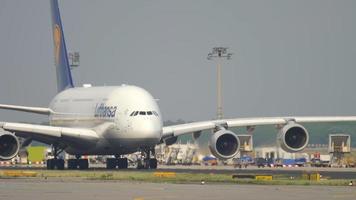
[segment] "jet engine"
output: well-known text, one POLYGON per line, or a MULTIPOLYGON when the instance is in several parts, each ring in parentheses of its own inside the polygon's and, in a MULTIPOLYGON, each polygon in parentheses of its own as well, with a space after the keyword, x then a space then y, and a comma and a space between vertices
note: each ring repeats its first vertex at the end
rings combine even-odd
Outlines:
POLYGON ((307 130, 301 125, 294 122, 289 122, 288 124, 281 128, 277 136, 277 140, 284 151, 292 153, 301 151, 307 146, 309 139, 309 134, 307 130))
POLYGON ((216 157, 220 159, 228 159, 232 158, 238 153, 240 146, 240 142, 236 134, 231 131, 227 130, 224 128, 219 128, 221 129, 213 133, 210 139, 209 146, 211 153, 216 157))
POLYGON ((20 147, 19 141, 17 137, 13 134, 4 130, 0 130, 0 160, 9 160, 16 156, 18 154, 20 147))

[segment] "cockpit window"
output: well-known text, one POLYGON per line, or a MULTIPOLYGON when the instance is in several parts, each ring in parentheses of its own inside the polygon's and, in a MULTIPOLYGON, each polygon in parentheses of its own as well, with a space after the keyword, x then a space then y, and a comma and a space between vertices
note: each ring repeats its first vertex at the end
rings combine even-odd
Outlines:
POLYGON ((157 112, 155 111, 133 111, 130 115, 130 116, 145 115, 154 115, 158 117, 159 116, 157 112))
POLYGON ((155 111, 151 111, 155 114, 154 115, 158 117, 159 116, 157 112, 155 111))

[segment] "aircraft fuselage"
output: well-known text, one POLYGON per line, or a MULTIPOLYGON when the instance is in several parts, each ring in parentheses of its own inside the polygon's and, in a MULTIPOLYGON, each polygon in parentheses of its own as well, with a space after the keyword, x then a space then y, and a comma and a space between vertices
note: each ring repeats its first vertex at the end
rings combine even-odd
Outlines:
POLYGON ((65 148, 66 152, 76 155, 76 154, 87 155, 93 154, 98 155, 119 154, 124 154, 136 152, 140 148, 151 147, 159 143, 162 135, 162 120, 160 111, 155 99, 145 90, 136 86, 122 85, 124 86, 100 87, 92 87, 70 88, 57 94, 52 101, 49 107, 55 112, 50 117, 50 125, 55 126, 95 129, 100 138, 95 144, 87 143, 81 143, 77 141, 65 148))

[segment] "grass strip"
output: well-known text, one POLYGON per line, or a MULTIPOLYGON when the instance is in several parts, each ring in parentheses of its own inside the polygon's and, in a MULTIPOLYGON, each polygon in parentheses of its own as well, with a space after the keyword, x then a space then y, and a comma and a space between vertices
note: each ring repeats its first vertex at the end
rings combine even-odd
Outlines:
MULTIPOLYGON (((296 178, 292 180, 285 176, 274 176, 272 180, 239 179, 233 179, 231 174, 212 174, 190 173, 176 173, 176 177, 160 177, 154 176, 154 171, 89 171, 67 170, 63 171, 57 170, 36 170, 37 174, 36 178, 80 178, 86 180, 118 181, 139 181, 143 182, 168 183, 196 183, 200 184, 203 180, 206 184, 213 183, 242 184, 271 185, 314 185, 337 186, 344 186, 349 184, 350 180, 344 179, 325 180, 315 181, 303 180, 299 178, 296 178)), ((12 178, 6 176, 0 171, 0 178, 12 178)))

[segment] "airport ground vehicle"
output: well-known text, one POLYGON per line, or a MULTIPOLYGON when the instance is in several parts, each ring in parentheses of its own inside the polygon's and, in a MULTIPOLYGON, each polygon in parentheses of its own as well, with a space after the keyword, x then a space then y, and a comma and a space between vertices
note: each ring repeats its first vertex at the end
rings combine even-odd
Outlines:
POLYGON ((320 155, 320 157, 312 158, 311 161, 310 165, 313 167, 329 167, 331 166, 330 159, 330 155, 320 155))
POLYGON ((300 166, 298 167, 302 167, 305 166, 307 161, 306 158, 296 158, 295 161, 295 165, 300 166))
POLYGON ((239 167, 237 168, 243 168, 241 167, 247 168, 247 166, 254 164, 255 161, 254 160, 251 156, 244 155, 240 158, 238 158, 234 159, 234 166, 235 168, 239 167))
POLYGON ((259 168, 263 167, 262 168, 269 166, 268 165, 268 160, 265 158, 256 158, 255 161, 255 165, 259 168))
POLYGON ((212 166, 219 164, 218 163, 216 158, 211 156, 205 156, 203 159, 203 164, 207 166, 209 165, 212 166))

